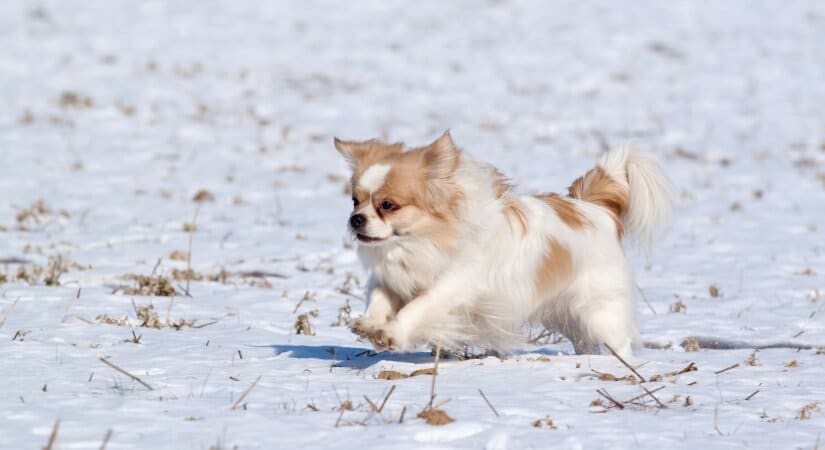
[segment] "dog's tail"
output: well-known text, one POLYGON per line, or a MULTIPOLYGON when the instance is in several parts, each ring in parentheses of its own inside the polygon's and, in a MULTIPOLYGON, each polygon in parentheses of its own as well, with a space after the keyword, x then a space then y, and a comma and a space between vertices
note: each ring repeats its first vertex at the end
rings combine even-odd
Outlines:
POLYGON ((673 193, 671 185, 656 162, 650 155, 638 152, 626 145, 603 154, 595 167, 573 182, 569 189, 570 196, 602 207, 614 218, 619 236, 626 234, 636 236, 641 247, 648 251, 651 244, 668 225, 673 209, 673 193))

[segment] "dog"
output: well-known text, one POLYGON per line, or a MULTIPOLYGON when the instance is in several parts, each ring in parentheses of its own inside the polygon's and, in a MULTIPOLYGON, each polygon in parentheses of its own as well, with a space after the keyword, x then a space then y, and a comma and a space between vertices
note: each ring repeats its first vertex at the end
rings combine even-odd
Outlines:
POLYGON ((622 357, 630 357, 639 338, 635 318, 634 295, 637 287, 622 247, 622 239, 634 236, 645 249, 666 228, 673 210, 672 187, 656 162, 648 155, 626 147, 614 149, 602 155, 595 167, 573 182, 566 197, 558 194, 518 195, 498 169, 473 159, 455 144, 448 131, 427 146, 408 149, 401 143, 386 143, 376 140, 357 142, 334 139, 334 145, 352 169, 353 210, 347 227, 358 244, 357 255, 371 274, 367 287, 367 310, 350 325, 353 332, 370 340, 378 351, 406 352, 422 344, 457 350, 470 345, 504 352, 521 342, 525 325, 542 325, 569 337, 577 354, 597 354, 605 344, 622 357))

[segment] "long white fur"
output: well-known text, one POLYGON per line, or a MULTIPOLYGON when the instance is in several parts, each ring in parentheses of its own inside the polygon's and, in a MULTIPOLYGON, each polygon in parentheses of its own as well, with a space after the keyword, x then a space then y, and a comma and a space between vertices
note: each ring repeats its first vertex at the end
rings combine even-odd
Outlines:
MULTIPOLYGON (((503 198, 497 198, 493 182, 497 175, 492 167, 472 160, 465 152, 452 178, 463 192, 464 202, 458 217, 461 229, 453 254, 447 255, 427 239, 412 237, 394 237, 381 246, 359 246, 359 257, 373 273, 368 294, 369 306, 362 320, 394 340, 393 350, 404 351, 425 343, 453 348, 470 343, 504 350, 519 340, 525 323, 541 323, 560 331, 572 340, 577 353, 598 353, 601 344, 607 343, 623 357, 630 356, 638 335, 634 314, 635 284, 611 215, 598 205, 571 199, 590 224, 577 230, 568 226, 547 203, 530 196, 517 197, 509 193, 503 198), (549 237, 570 251, 574 273, 572 283, 557 292, 536 292, 536 278, 548 245, 549 237), (525 235, 514 229, 503 212, 503 203, 518 199, 528 220, 525 235), (394 300, 404 304, 394 319, 386 311, 394 300), (390 290, 402 297, 393 299, 390 290)), ((630 206, 623 218, 627 232, 637 234, 642 245, 648 245, 658 230, 665 226, 672 210, 669 184, 657 165, 647 156, 622 147, 603 155, 598 164, 613 178, 629 188, 630 206)))

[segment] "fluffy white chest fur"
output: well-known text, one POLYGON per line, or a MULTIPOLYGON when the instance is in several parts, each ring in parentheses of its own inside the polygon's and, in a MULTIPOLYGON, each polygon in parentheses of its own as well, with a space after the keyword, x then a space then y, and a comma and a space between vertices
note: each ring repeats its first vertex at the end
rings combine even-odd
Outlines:
POLYGON ((428 146, 406 150, 402 144, 335 141, 336 147, 353 166, 353 210, 349 227, 359 242, 358 255, 371 273, 368 289, 368 309, 353 325, 353 331, 371 340, 378 349, 406 351, 423 344, 454 348, 473 344, 503 351, 520 341, 524 324, 542 324, 562 333, 572 341, 577 353, 597 353, 605 343, 622 356, 629 356, 638 337, 634 316, 635 283, 620 242, 625 235, 635 235, 645 247, 668 222, 672 208, 670 185, 656 164, 648 156, 626 149, 617 149, 603 155, 596 167, 572 183, 568 197, 556 195, 516 196, 498 170, 473 160, 455 145, 447 133, 428 146))

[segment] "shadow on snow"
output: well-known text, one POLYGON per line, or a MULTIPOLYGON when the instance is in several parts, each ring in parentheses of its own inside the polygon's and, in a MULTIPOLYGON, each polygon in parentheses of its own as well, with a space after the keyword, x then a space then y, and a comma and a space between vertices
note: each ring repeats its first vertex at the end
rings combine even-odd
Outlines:
MULTIPOLYGON (((333 367, 340 367, 358 369, 364 369, 382 361, 402 362, 414 364, 429 363, 433 361, 433 355, 428 351, 404 353, 381 352, 377 353, 372 348, 363 347, 292 345, 284 345, 276 344, 260 347, 269 347, 273 349, 276 355, 281 355, 286 358, 305 359, 312 359, 334 361, 333 367)), ((564 355, 566 353, 546 348, 535 348, 528 351, 517 351, 512 353, 516 355, 538 354, 550 356, 564 355)), ((456 358, 448 358, 447 362, 456 358)))

